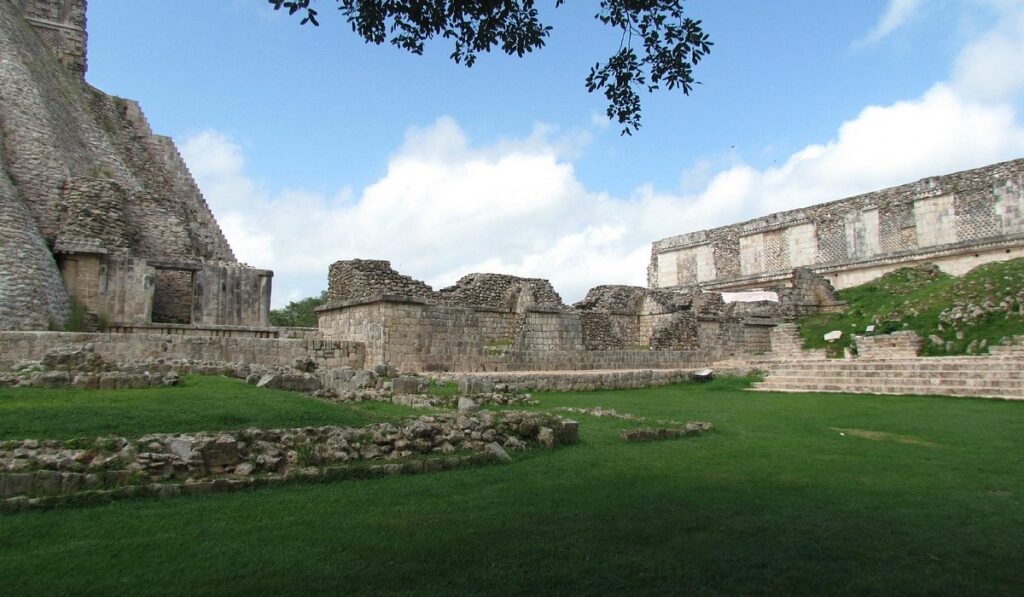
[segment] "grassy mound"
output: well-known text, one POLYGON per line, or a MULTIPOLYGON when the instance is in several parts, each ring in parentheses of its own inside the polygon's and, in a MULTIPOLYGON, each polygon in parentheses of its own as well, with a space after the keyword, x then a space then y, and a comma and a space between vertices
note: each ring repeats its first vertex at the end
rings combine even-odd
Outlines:
POLYGON ((868 325, 874 325, 876 335, 903 330, 914 330, 926 340, 922 355, 940 356, 987 353, 987 346, 1000 343, 1011 336, 1024 334, 1024 258, 982 265, 961 277, 954 277, 940 271, 937 266, 929 264, 899 269, 871 282, 837 292, 837 297, 849 303, 844 312, 837 314, 817 314, 803 318, 800 322, 806 348, 819 348, 827 346, 822 335, 833 330, 844 331, 843 338, 834 344, 839 348, 851 345, 852 334, 864 334, 868 325))

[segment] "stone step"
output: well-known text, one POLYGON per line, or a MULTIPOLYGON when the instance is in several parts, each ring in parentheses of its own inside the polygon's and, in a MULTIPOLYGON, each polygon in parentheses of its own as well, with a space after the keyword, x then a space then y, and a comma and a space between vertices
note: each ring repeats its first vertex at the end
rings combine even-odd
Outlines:
POLYGON ((824 384, 789 385, 773 385, 762 382, 751 387, 751 391, 776 392, 826 393, 871 394, 902 395, 919 395, 965 397, 994 398, 1018 400, 1024 400, 1024 394, 1017 392, 1003 391, 980 388, 943 388, 932 386, 882 386, 869 388, 861 387, 852 388, 844 385, 824 384))
POLYGON ((991 378, 1024 379, 1024 371, 1017 369, 982 369, 976 368, 966 369, 922 369, 912 368, 883 370, 867 369, 820 369, 810 366, 802 368, 798 367, 770 368, 768 372, 769 376, 805 376, 853 378, 862 379, 895 377, 952 378, 991 378))
POLYGON ((954 387, 1011 389, 1024 391, 1024 379, 990 378, 950 378, 946 379, 933 377, 919 376, 890 377, 880 378, 854 378, 842 376, 776 376, 772 375, 767 381, 758 383, 770 383, 780 385, 799 385, 816 383, 854 387, 889 386, 893 385, 924 386, 939 388, 945 387, 950 388, 954 387))
POLYGON ((948 384, 944 383, 934 384, 917 380, 877 380, 873 382, 838 380, 826 380, 814 378, 804 378, 802 379, 768 380, 754 384, 755 389, 769 389, 780 391, 784 388, 830 388, 834 391, 841 391, 854 393, 871 392, 882 390, 898 390, 909 393, 918 393, 941 394, 945 393, 978 394, 998 393, 1024 397, 1024 389, 1020 385, 1004 387, 999 384, 985 385, 948 384))
POLYGON ((769 373, 764 381, 754 384, 752 390, 788 392, 828 392, 992 397, 1024 400, 1024 359, 1014 355, 1002 357, 903 357, 888 359, 861 359, 793 362, 785 361, 769 367, 769 373))
POLYGON ((903 363, 850 361, 834 362, 822 362, 816 361, 801 363, 782 363, 772 368, 772 373, 790 371, 843 372, 856 372, 875 373, 899 371, 912 371, 936 373, 947 372, 961 373, 1014 372, 1024 372, 1024 367, 1020 361, 1014 360, 993 360, 986 362, 924 362, 918 361, 903 363))

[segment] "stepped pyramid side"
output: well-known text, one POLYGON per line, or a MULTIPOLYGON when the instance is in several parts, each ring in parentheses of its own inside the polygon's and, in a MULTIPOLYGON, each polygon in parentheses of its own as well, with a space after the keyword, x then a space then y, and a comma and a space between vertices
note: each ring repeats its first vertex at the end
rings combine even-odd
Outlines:
POLYGON ((171 139, 154 135, 137 102, 109 95, 85 83, 85 0, 0 0, 0 201, 0 329, 42 329, 65 320, 69 294, 112 321, 143 323, 163 317, 162 321, 189 323, 264 325, 269 304, 269 278, 273 273, 241 266, 171 139), (114 299, 102 295, 111 288, 137 296, 135 310, 113 309, 114 299), (224 284, 199 284, 218 278, 240 280, 236 290, 224 284), (256 296, 235 297, 237 289, 256 296), (130 270, 129 278, 112 278, 130 270))

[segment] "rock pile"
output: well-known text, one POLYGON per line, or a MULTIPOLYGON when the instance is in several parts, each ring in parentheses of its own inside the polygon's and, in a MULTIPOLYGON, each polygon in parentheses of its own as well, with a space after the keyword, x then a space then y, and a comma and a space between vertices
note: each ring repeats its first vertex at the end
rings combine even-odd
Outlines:
POLYGON ((658 441, 693 436, 709 431, 713 428, 712 424, 707 422, 691 422, 680 428, 644 428, 628 430, 624 430, 620 432, 620 437, 628 442, 639 442, 658 441))
POLYGON ((9 373, 0 374, 0 387, 25 387, 95 389, 146 388, 178 385, 180 378, 178 370, 172 367, 166 367, 159 370, 151 370, 146 366, 124 366, 111 363, 87 348, 46 353, 41 361, 25 362, 15 366, 9 373))

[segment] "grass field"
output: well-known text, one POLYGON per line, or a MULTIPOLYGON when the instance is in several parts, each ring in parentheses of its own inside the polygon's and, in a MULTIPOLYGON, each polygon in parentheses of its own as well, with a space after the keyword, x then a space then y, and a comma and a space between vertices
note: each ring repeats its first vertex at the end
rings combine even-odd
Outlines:
MULTIPOLYGON (((616 433, 634 423, 582 415, 580 445, 516 455, 514 463, 437 474, 318 485, 294 485, 249 492, 39 511, 0 517, 0 586, 4 594, 617 594, 716 593, 881 594, 1022 594, 1024 580, 1024 403, 942 398, 747 393, 735 379, 646 390, 538 395, 542 407, 599 406, 659 419, 712 421, 717 430, 698 438, 628 445, 616 433)), ((323 419, 378 415, 326 404, 323 419)), ((92 433, 99 424, 94 416, 87 429, 61 431, 73 435, 92 433)), ((223 422, 197 413, 189 425, 223 422)), ((4 409, 5 436, 17 434, 4 409)))
POLYGON ((368 402, 342 408, 298 393, 262 389, 230 378, 190 376, 178 387, 118 391, 26 389, 0 388, 0 440, 32 438, 67 439, 76 437, 112 434, 133 437, 156 432, 214 431, 243 429, 252 426, 266 428, 330 425, 362 426, 382 420, 396 420, 416 412, 412 409, 389 404, 368 402))

